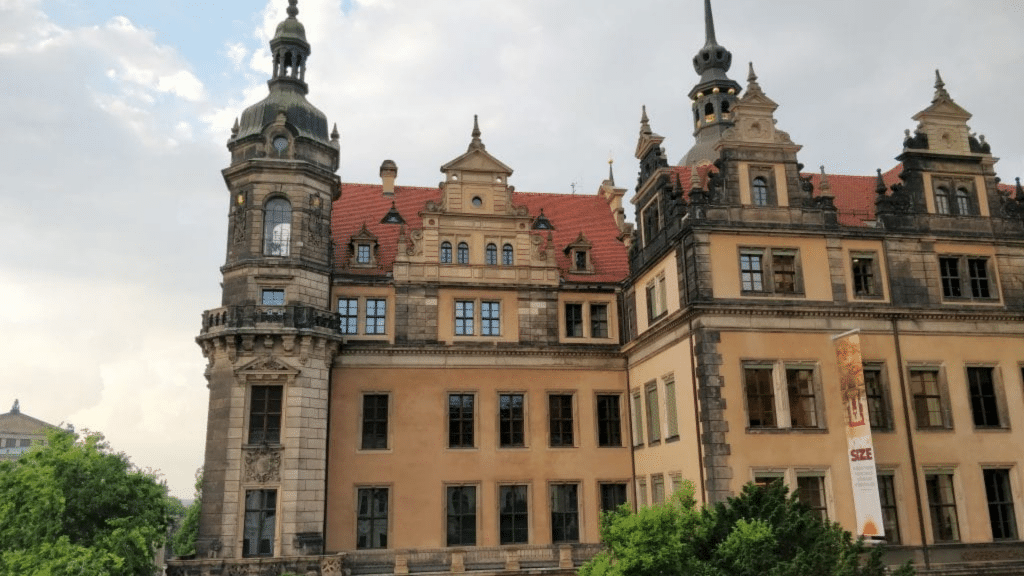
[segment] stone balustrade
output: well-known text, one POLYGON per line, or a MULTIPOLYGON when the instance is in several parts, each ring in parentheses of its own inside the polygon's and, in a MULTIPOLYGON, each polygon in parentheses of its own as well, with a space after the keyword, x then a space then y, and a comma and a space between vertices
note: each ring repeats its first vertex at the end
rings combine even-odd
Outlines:
POLYGON ((318 329, 337 332, 340 326, 340 316, 336 313, 322 310, 307 306, 288 305, 284 306, 244 305, 240 306, 230 306, 204 311, 201 334, 214 333, 224 329, 255 328, 273 327, 287 329, 318 329))

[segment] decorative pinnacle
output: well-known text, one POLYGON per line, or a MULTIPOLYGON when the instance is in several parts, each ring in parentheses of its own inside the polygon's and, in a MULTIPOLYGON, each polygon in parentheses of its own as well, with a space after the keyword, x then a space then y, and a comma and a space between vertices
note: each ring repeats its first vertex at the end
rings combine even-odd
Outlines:
POLYGON ((295 19, 298 15, 297 0, 289 0, 289 6, 287 10, 287 15, 288 13, 289 18, 295 19))
POLYGON ((945 87, 945 84, 938 69, 936 69, 935 96, 933 100, 933 103, 941 99, 951 99, 949 94, 945 87))
POLYGON ((691 165, 690 173, 691 171, 690 178, 691 190, 699 190, 701 187, 701 181, 697 165, 696 163, 691 165))
POLYGON ((613 170, 613 164, 614 160, 610 157, 608 161, 609 167, 609 174, 608 179, 612 186, 615 184, 613 170))
POLYGON ((336 122, 333 127, 333 129, 330 136, 332 140, 338 140, 340 136, 337 126, 336 122))
POLYGON ((642 104, 641 130, 640 129, 641 134, 646 134, 648 135, 653 133, 649 124, 649 119, 646 110, 646 106, 642 104))
POLYGON ((887 191, 887 187, 884 181, 881 169, 879 167, 877 170, 876 193, 880 195, 884 195, 887 191))
POLYGON ((1016 200, 1020 201, 1024 201, 1024 189, 1021 184, 1021 178, 1016 176, 1016 200))
POLYGON ((232 138, 237 137, 238 133, 240 129, 238 117, 236 117, 232 128, 231 131, 232 138))
POLYGON ((748 83, 747 92, 750 93, 757 93, 761 92, 761 88, 758 82, 758 77, 754 69, 753 63, 749 61, 749 70, 747 79, 748 83))
POLYGON ((485 147, 480 138, 481 134, 478 122, 478 116, 474 114, 474 124, 472 134, 472 140, 469 146, 469 151, 476 150, 484 150, 485 147))
POLYGON ((821 195, 829 195, 831 187, 828 175, 826 173, 824 165, 820 166, 821 177, 821 181, 819 185, 819 189, 821 190, 821 195))

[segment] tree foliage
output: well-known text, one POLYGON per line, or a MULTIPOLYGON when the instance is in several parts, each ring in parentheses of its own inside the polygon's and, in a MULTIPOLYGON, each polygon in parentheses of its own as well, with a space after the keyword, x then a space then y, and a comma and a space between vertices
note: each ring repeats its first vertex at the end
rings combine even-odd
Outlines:
MULTIPOLYGON (((824 522, 781 483, 777 481, 765 488, 747 484, 740 495, 713 506, 697 507, 692 483, 679 492, 666 504, 648 507, 634 513, 625 505, 602 516, 601 536, 606 549, 579 570, 581 576, 882 576, 886 574, 880 546, 870 550, 835 523, 824 522)), ((905 566, 892 573, 898 576, 911 576, 913 568, 905 566)))
POLYGON ((179 557, 195 555, 196 551, 195 544, 198 533, 202 496, 202 468, 196 471, 195 490, 195 496, 193 501, 185 510, 183 519, 172 539, 172 546, 174 554, 179 557))
POLYGON ((173 508, 166 486, 153 474, 136 468, 124 454, 112 452, 100 433, 87 433, 83 436, 56 429, 49 434, 45 445, 34 448, 17 460, 0 463, 0 576, 93 576, 136 576, 154 573, 154 549, 163 543, 173 508))

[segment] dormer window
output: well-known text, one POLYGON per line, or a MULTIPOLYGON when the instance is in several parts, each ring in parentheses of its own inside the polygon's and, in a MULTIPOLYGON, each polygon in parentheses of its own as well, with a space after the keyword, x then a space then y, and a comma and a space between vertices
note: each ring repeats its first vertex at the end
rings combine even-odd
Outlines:
POLYGON ((934 189, 935 213, 946 215, 969 216, 977 214, 973 182, 967 179, 948 179, 944 180, 936 179, 934 189))
POLYGON ((658 197, 656 195, 642 211, 642 219, 645 244, 649 244, 661 229, 661 217, 659 207, 658 197))
POLYGON ((351 238, 349 245, 350 257, 350 262, 353 267, 372 267, 377 264, 376 260, 378 244, 377 239, 368 229, 365 222, 359 232, 351 238))
POLYGON ((565 252, 570 258, 570 267, 569 272, 575 274, 589 274, 594 272, 591 256, 592 245, 581 232, 576 241, 566 247, 565 252))
POLYGON ((488 265, 497 265, 497 247, 494 243, 490 243, 486 245, 485 256, 485 263, 488 265))
POLYGON ((452 264, 452 245, 449 241, 445 241, 441 243, 440 254, 440 263, 445 264, 452 264))
POLYGON ((750 174, 750 205, 762 207, 779 205, 778 204, 775 182, 775 174, 774 167, 770 166, 752 166, 749 168, 750 174))
POLYGON ((505 243, 502 249, 502 266, 512 266, 514 263, 514 253, 513 248, 511 244, 505 243))
POLYGON ((465 242, 461 242, 458 244, 457 255, 457 264, 469 264, 469 245, 465 242))

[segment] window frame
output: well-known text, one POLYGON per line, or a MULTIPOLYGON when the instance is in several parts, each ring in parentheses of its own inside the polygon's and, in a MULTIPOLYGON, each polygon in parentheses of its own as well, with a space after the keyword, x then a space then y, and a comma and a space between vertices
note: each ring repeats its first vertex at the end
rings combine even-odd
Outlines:
POLYGON ((479 527, 479 496, 480 492, 476 484, 446 484, 445 489, 445 510, 446 546, 450 547, 463 546, 474 546, 478 545, 479 527), (453 493, 472 491, 471 499, 465 500, 472 510, 453 510, 453 493), (453 540, 453 519, 458 526, 456 530, 457 537, 453 540), (465 538, 467 530, 471 530, 471 538, 465 538))
POLYGON ((513 246, 509 243, 504 243, 502 247, 502 252, 501 259, 502 266, 515 266, 514 254, 514 250, 513 246))
POLYGON ((584 306, 582 302, 565 302, 563 308, 563 312, 565 328, 565 338, 585 338, 584 330, 583 311, 584 306))
POLYGON ((359 297, 352 297, 342 296, 337 299, 337 308, 339 316, 339 333, 346 335, 358 335, 360 323, 359 312, 359 297), (343 310, 343 302, 345 307, 343 310))
POLYGON ((527 440, 527 395, 523 392, 499 392, 498 397, 498 447, 502 449, 516 449, 528 447, 527 440), (503 397, 510 397, 509 416, 503 414, 503 397), (520 401, 518 418, 515 413, 515 408, 511 400, 518 397, 520 401), (519 443, 515 441, 517 433, 519 438, 519 443), (506 435, 509 440, 506 442, 506 435), (518 431, 514 428, 518 427, 518 431))
POLYGON ((622 439, 622 410, 621 393, 596 393, 595 398, 595 421, 597 428, 596 438, 598 447, 612 447, 619 448, 623 446, 622 439), (613 400, 613 406, 609 407, 607 403, 613 400), (604 406, 602 400, 606 401, 604 406))
POLYGON ((878 300, 884 298, 880 266, 878 253, 873 251, 853 251, 849 252, 850 264, 851 293, 854 299, 861 300, 878 300), (859 275, 858 270, 858 261, 867 261, 866 266, 862 267, 859 275), (866 289, 858 289, 858 284, 864 284, 865 280, 868 285, 866 289))
POLYGON ((932 175, 932 186, 935 214, 944 216, 967 217, 979 215, 979 200, 974 180, 969 178, 957 178, 949 176, 938 176, 932 175))
MULTIPOLYGON (((953 430, 954 426, 948 388, 948 382, 944 368, 941 364, 908 365, 908 377, 907 381, 911 397, 911 407, 914 418, 915 431, 946 431, 953 430), (914 374, 933 373, 935 377, 936 390, 932 393, 923 389, 919 394, 914 374), (934 418, 923 419, 922 412, 918 409, 928 403, 928 399, 937 399, 939 419, 938 423, 934 418)), ((927 414, 933 414, 936 412, 929 407, 927 414)))
POLYGON ((367 485, 365 486, 356 486, 356 497, 355 514, 356 526, 354 532, 356 540, 356 549, 385 549, 389 548, 390 533, 391 487, 386 485, 367 485), (370 541, 368 545, 361 544, 360 525, 364 521, 369 523, 369 532, 368 536, 370 541), (361 511, 362 498, 365 491, 370 499, 370 513, 365 518, 361 511), (377 497, 382 491, 384 495, 385 508, 381 517, 373 505, 378 502, 377 497), (383 521, 384 528, 383 533, 373 530, 383 521), (373 542, 374 535, 383 535, 383 541, 373 542))
POLYGON ((448 415, 447 422, 448 441, 447 449, 472 449, 476 447, 476 435, 475 431, 476 425, 476 392, 454 391, 448 393, 447 398, 448 415), (456 399, 460 403, 456 406, 452 401, 456 399))
POLYGON ((1010 542, 1020 540, 1012 486, 1012 467, 983 467, 982 472, 983 484, 985 488, 985 492, 990 528, 993 541, 998 542, 1010 542), (1005 482, 1002 487, 1004 493, 993 498, 993 487, 990 482, 990 477, 995 477, 995 473, 1001 473, 1005 482), (1003 528, 996 529, 999 524, 1003 528), (998 514, 992 514, 998 510, 998 514))
POLYGON ((247 434, 248 444, 253 445, 265 444, 270 445, 280 446, 284 421, 284 406, 285 398, 283 385, 251 385, 249 393, 249 402, 247 434), (276 392, 276 411, 272 410, 272 402, 275 400, 269 397, 276 392), (260 392, 265 393, 263 398, 259 399, 261 406, 257 405, 258 400, 257 396, 260 392), (270 425, 276 421, 276 427, 270 425))
POLYGON ((387 335, 387 298, 381 297, 367 297, 364 301, 364 334, 374 336, 387 335), (372 309, 373 313, 371 315, 371 303, 373 303, 372 309))
POLYGON ((372 261, 372 248, 370 244, 365 242, 361 243, 356 243, 355 248, 356 254, 355 263, 359 265, 370 265, 372 261))
POLYGON ((500 545, 529 544, 531 530, 530 515, 531 505, 530 498, 531 494, 530 485, 525 483, 498 484, 498 537, 500 545), (505 507, 507 498, 505 494, 513 494, 520 489, 523 493, 521 501, 516 499, 513 503, 517 509, 506 512, 505 507), (510 521, 512 538, 505 538, 505 530, 503 526, 506 518, 510 521), (525 531, 525 537, 521 540, 516 536, 525 531), (522 508, 517 507, 522 503, 522 508))
POLYGON ((361 401, 359 421, 360 427, 358 451, 389 451, 391 446, 390 437, 391 426, 390 425, 392 404, 389 392, 367 392, 360 393, 361 401), (383 397, 383 419, 380 414, 381 406, 369 406, 367 400, 371 398, 379 399, 383 397), (371 407, 375 411, 369 415, 373 418, 367 417, 371 407), (369 426, 375 427, 372 431, 369 426))
POLYGON ((452 327, 452 337, 457 339, 480 338, 500 338, 502 334, 502 301, 476 297, 454 297, 452 305, 453 322, 452 327), (484 310, 489 309, 486 317, 484 310), (476 326, 480 327, 478 332, 476 326))
POLYGON ((549 392, 547 396, 548 414, 548 448, 575 448, 577 436, 575 432, 576 418, 575 394, 570 392, 549 392), (564 414, 566 398, 568 401, 568 417, 564 414), (562 405, 558 407, 557 414, 555 407, 556 397, 562 405))
POLYGON ((739 251, 740 294, 744 296, 799 298, 806 296, 803 278, 801 253, 799 247, 768 247, 740 246, 739 251), (792 290, 782 289, 780 278, 784 274, 792 274, 792 290), (792 271, 784 270, 781 258, 792 258, 792 271), (743 260, 757 257, 761 268, 754 268, 743 260), (755 289, 758 281, 761 285, 761 290, 755 289))
POLYGON ((743 379, 745 408, 747 417, 746 433, 783 432, 808 433, 820 433, 828 430, 825 408, 825 398, 820 365, 813 361, 785 360, 751 360, 741 361, 741 372, 743 379), (794 399, 791 393, 790 373, 794 371, 810 371, 810 377, 808 381, 812 395, 802 394, 798 398, 812 398, 813 425, 794 425, 794 399), (763 415, 767 414, 764 404, 766 399, 772 402, 770 416, 774 419, 774 423, 754 423, 752 410, 752 396, 761 399, 758 414, 763 415), (755 383, 758 387, 755 396, 751 394, 749 377, 752 370, 762 374, 761 381, 755 383), (770 394, 763 388, 768 382, 771 386, 770 394), (768 381, 763 381, 765 372, 768 376, 768 381))
POLYGON ((1000 290, 995 268, 992 261, 994 256, 971 254, 937 254, 941 294, 943 302, 968 302, 997 303, 1000 299, 1000 290), (950 272, 948 264, 955 264, 955 271, 950 272), (979 270, 985 272, 983 276, 975 273, 979 270))
POLYGON ((489 266, 498 266, 498 251, 497 246, 494 242, 490 242, 486 244, 485 251, 485 264, 489 266))
POLYGON ((644 385, 644 404, 647 427, 646 432, 647 432, 648 446, 655 446, 661 444, 661 425, 659 399, 658 389, 656 380, 652 380, 644 385))
POLYGON ((661 272, 645 284, 645 291, 647 303, 648 325, 652 325, 667 315, 668 311, 667 288, 667 281, 664 272, 661 272))
POLYGON ((242 547, 242 554, 243 558, 273 557, 275 553, 277 531, 277 488, 245 489, 245 499, 243 504, 242 547), (250 535, 250 526, 255 527, 256 545, 256 552, 250 552, 252 539, 250 535), (250 499, 258 496, 259 502, 253 504, 257 507, 250 508, 250 499), (260 546, 263 542, 269 542, 269 548, 265 551, 261 551, 260 546), (269 539, 263 538, 265 531, 269 526, 269 539), (273 499, 273 503, 267 504, 268 495, 273 499))
POLYGON ((769 207, 777 207, 779 203, 777 185, 775 178, 775 170, 773 166, 748 166, 750 201, 750 205, 758 208, 769 207), (756 195, 756 186, 755 182, 760 179, 764 182, 765 194, 764 203, 758 203, 756 195))
POLYGON ((441 242, 439 249, 439 264, 453 264, 453 251, 452 242, 445 240, 441 242))
POLYGON ((958 494, 955 470, 942 469, 930 470, 925 469, 925 491, 932 539, 932 543, 961 542, 963 536, 959 521, 959 515, 957 499, 958 494), (949 502, 943 496, 942 500, 937 502, 933 497, 936 488, 942 489, 933 483, 932 478, 938 479, 942 478, 946 479, 949 495, 949 502), (949 538, 940 538, 939 533, 943 531, 942 520, 940 513, 947 510, 952 510, 952 525, 948 527, 952 532, 949 538))
POLYGON ((631 439, 633 447, 642 447, 645 442, 643 417, 642 416, 643 409, 642 404, 642 399, 643 393, 641 389, 636 388, 631 391, 630 397, 631 419, 631 428, 632 434, 631 439))
POLYGON ((621 505, 629 502, 628 496, 629 492, 628 488, 629 486, 628 482, 618 481, 598 481, 598 508, 599 512, 607 512, 617 510, 621 505), (611 495, 606 493, 612 491, 605 489, 621 490, 621 499, 618 494, 611 495), (614 499, 617 503, 609 502, 614 499), (610 498, 607 496, 614 496, 610 498))
POLYGON ((870 423, 872 432, 891 432, 895 430, 895 421, 887 372, 883 363, 866 361, 862 363, 865 383, 865 393, 870 423), (878 373, 875 383, 878 394, 872 394, 871 386, 867 377, 867 373, 878 373), (880 414, 884 420, 880 421, 875 414, 880 414))
POLYGON ((797 497, 799 501, 810 508, 811 510, 819 513, 822 521, 827 522, 831 521, 832 513, 830 509, 829 486, 829 480, 827 472, 819 471, 797 471, 795 481, 794 491, 797 492, 797 497), (803 486, 808 483, 800 481, 815 480, 817 485, 816 489, 819 495, 818 503, 814 503, 805 498, 811 489, 811 487, 803 486))
POLYGON ((456 299, 454 303, 454 323, 453 327, 455 336, 475 336, 476 303, 476 299, 465 299, 467 300, 456 299))
POLYGON ((877 470, 877 483, 879 491, 879 499, 886 541, 889 545, 898 545, 902 543, 902 534, 899 510, 899 497, 897 493, 897 485, 895 471, 889 470, 877 470), (895 535, 893 531, 893 527, 895 527, 895 535))
POLYGON ((551 518, 551 540, 552 544, 576 543, 580 542, 580 536, 582 532, 580 508, 580 482, 554 482, 549 484, 549 498, 551 518), (559 503, 569 504, 569 509, 559 510, 559 503), (563 490, 572 494, 558 494, 563 490), (558 537, 560 530, 563 537, 558 537))
POLYGON ((469 245, 466 241, 461 241, 457 243, 456 252, 456 264, 461 265, 468 265, 470 262, 469 245))
POLYGON ((263 241, 262 256, 290 257, 290 251, 293 211, 291 203, 285 196, 272 196, 266 200, 263 209, 263 241))

